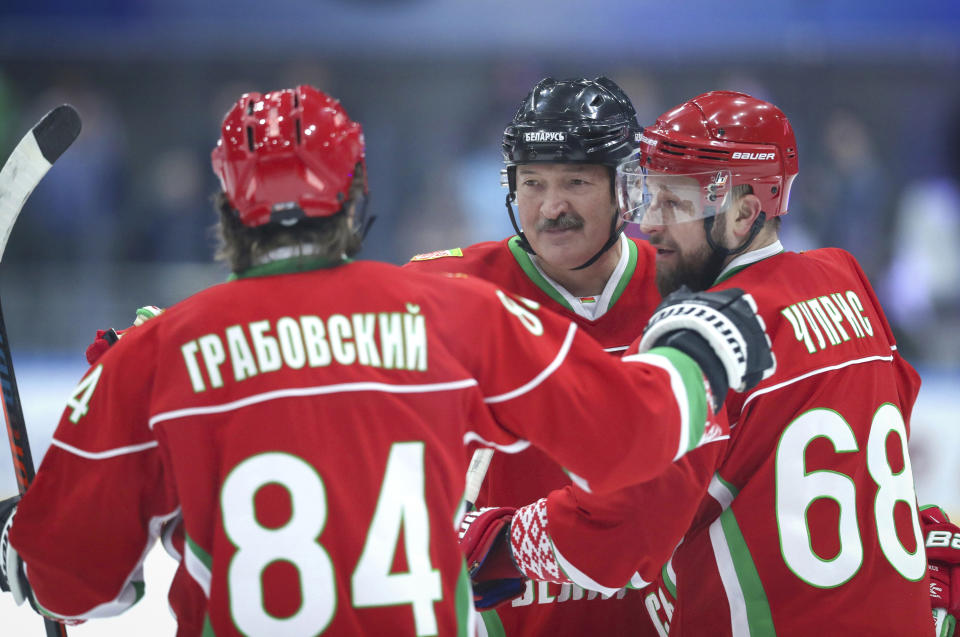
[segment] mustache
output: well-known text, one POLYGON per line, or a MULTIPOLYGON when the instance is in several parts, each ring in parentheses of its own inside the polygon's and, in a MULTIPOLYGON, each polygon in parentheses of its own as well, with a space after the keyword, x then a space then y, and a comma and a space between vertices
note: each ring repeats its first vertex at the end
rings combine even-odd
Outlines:
POLYGON ((584 223, 583 219, 578 216, 564 213, 555 218, 545 218, 540 220, 536 225, 536 231, 545 231, 564 230, 579 229, 583 227, 584 223))

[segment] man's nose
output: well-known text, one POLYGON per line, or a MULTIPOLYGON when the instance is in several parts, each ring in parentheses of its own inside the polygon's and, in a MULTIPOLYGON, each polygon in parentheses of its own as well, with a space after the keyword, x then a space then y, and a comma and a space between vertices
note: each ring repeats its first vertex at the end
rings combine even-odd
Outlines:
MULTIPOLYGON (((666 227, 661 223, 656 223, 653 218, 653 215, 645 214, 643 218, 639 224, 640 230, 643 234, 651 235, 661 233, 666 227)), ((658 218, 656 221, 660 221, 658 218)))
POLYGON ((550 188, 545 194, 540 209, 541 215, 547 218, 553 219, 559 217, 561 214, 570 213, 572 210, 568 200, 559 189, 550 188))

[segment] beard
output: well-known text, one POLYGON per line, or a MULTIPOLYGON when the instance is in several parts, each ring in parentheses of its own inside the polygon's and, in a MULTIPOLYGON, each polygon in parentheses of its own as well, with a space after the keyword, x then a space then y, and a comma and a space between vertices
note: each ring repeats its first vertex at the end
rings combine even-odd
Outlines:
MULTIPOLYGON (((657 289, 663 298, 682 286, 686 286, 693 291, 704 291, 713 285, 723 268, 727 253, 724 249, 716 250, 710 244, 704 241, 703 245, 690 254, 684 255, 678 252, 677 266, 669 270, 662 267, 657 268, 655 278, 657 289)), ((716 221, 713 229, 714 237, 718 235, 722 236, 725 228, 725 216, 721 215, 716 221)))

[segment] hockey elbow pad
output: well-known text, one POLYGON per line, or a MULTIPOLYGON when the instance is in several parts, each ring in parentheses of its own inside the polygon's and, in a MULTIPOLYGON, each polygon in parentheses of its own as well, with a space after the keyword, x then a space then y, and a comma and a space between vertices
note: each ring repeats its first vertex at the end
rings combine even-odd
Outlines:
POLYGON ((714 408, 719 409, 729 388, 743 393, 773 374, 776 368, 770 340, 753 298, 738 288, 709 292, 692 292, 684 286, 664 299, 649 321, 640 342, 639 351, 643 352, 659 346, 673 347, 690 356, 700 367, 709 384, 714 397, 714 408))

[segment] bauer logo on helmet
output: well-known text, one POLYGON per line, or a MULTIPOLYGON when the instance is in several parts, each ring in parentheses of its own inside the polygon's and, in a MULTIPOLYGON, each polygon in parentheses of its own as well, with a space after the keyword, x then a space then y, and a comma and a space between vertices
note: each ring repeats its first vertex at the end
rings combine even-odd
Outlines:
POLYGON ((772 152, 764 153, 740 152, 734 152, 730 159, 739 160, 764 161, 776 159, 776 153, 772 152))

